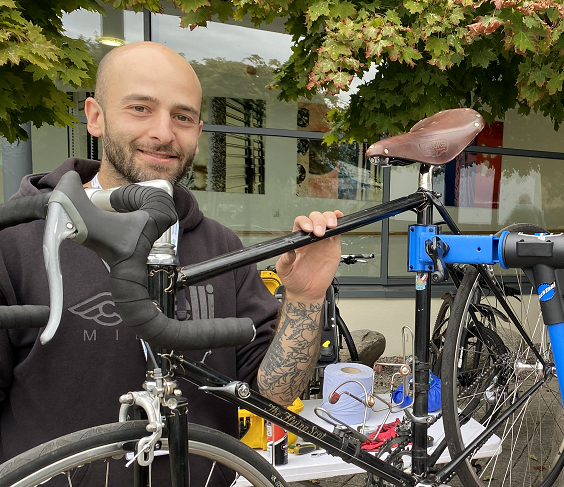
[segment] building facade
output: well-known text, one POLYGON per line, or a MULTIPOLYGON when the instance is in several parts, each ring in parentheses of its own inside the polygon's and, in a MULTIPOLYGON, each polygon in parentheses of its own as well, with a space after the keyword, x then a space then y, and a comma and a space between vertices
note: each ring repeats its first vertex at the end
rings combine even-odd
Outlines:
MULTIPOLYGON (((365 143, 327 146, 320 142, 328 129, 326 114, 334 106, 347 103, 347 93, 333 98, 321 96, 289 103, 277 100, 277 91, 267 88, 273 77, 273 70, 291 55, 291 37, 283 33, 283 22, 275 22, 261 29, 253 28, 250 22, 228 23, 210 22, 207 28, 185 29, 180 27, 179 13, 171 4, 162 14, 113 10, 107 5, 107 16, 80 10, 64 16, 64 28, 70 37, 86 39, 97 61, 115 45, 145 40, 162 43, 179 53, 192 64, 202 83, 204 132, 200 141, 200 152, 185 183, 193 190, 204 213, 233 229, 247 245, 268 239, 291 230, 294 216, 312 211, 340 209, 347 214, 414 192, 418 182, 418 166, 381 169, 371 165, 364 158, 365 143)), ((564 210, 562 160, 564 156, 564 140, 549 120, 539 115, 522 116, 512 112, 501 122, 495 122, 480 134, 472 147, 456 160, 435 171, 435 186, 461 230, 473 233, 493 233, 513 221, 531 221, 555 232, 561 229, 564 210)), ((343 253, 374 253, 376 257, 366 263, 341 267, 338 272, 342 296, 341 308, 353 328, 380 328, 369 322, 368 301, 356 298, 413 297, 413 277, 406 271, 407 225, 416 221, 414 213, 407 213, 343 236, 343 253)), ((87 133, 83 111, 84 99, 92 93, 69 89, 75 103, 75 112, 81 123, 70 129, 47 126, 31 131, 33 172, 50 171, 68 157, 100 158, 102 144, 87 133)), ((401 306, 397 301, 384 321, 396 320, 401 306)), ((273 260, 258 265, 265 268, 273 260)))

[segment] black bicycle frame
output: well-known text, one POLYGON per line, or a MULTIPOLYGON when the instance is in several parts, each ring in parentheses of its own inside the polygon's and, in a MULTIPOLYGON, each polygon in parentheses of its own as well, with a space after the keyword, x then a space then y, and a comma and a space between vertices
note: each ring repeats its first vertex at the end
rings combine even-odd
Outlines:
MULTIPOLYGON (((333 455, 395 485, 403 487, 416 485, 416 478, 363 451, 360 442, 347 434, 332 433, 280 406, 246 387, 240 387, 245 393, 244 398, 240 394, 239 386, 247 386, 223 376, 205 365, 172 353, 169 357, 179 366, 174 374, 184 377, 204 390, 246 409, 324 448, 333 455)), ((444 208, 433 194, 425 188, 415 193, 341 218, 335 228, 327 230, 322 238, 301 231, 251 246, 204 262, 180 269, 176 288, 180 289, 195 283, 247 265, 256 263, 323 239, 338 235, 394 216, 410 210, 416 210, 418 225, 432 225, 432 206, 437 207, 453 234, 460 235, 458 229, 444 208)), ((418 272, 418 282, 424 282, 425 286, 416 286, 416 308, 413 368, 414 372, 414 394, 412 422, 412 471, 417 477, 428 472, 427 435, 428 425, 429 357, 430 323, 431 271, 430 267, 418 272)), ((519 400, 479 436, 462 452, 437 473, 435 478, 441 482, 452 475, 457 465, 485 443, 502 420, 518 408, 523 401, 519 400)), ((543 378, 521 397, 527 397, 543 384, 543 378)), ((495 287, 490 278, 484 272, 484 277, 495 287)), ((169 428, 169 435, 176 435, 169 428)), ((184 437, 181 427, 180 438, 184 437)), ((436 460, 436 452, 432 458, 436 460)))
POLYGON ((276 424, 301 437, 325 449, 331 454, 357 466, 366 471, 395 485, 403 487, 415 486, 416 482, 414 478, 380 459, 361 449, 361 442, 347 434, 339 435, 330 432, 268 399, 256 392, 248 389, 244 383, 232 380, 218 373, 206 365, 172 352, 169 357, 172 363, 178 366, 174 374, 185 378, 196 385, 201 389, 249 411, 276 424))

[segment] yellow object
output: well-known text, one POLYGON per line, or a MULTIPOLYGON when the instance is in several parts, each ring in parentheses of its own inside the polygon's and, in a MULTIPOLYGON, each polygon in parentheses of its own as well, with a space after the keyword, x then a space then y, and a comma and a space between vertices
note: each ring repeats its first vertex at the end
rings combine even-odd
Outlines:
MULTIPOLYGON (((246 410, 239 409, 239 421, 243 420, 246 424, 247 419, 250 425, 246 433, 241 440, 244 443, 252 448, 267 450, 267 442, 266 429, 264 419, 246 410)), ((298 397, 288 409, 297 415, 303 410, 304 406, 301 400, 298 397)), ((288 444, 294 444, 298 437, 295 434, 288 432, 288 444)))
POLYGON ((272 271, 262 270, 260 272, 260 276, 263 281, 273 296, 276 290, 282 283, 280 279, 276 273, 272 271))
POLYGON ((322 347, 329 347, 330 343, 330 341, 329 340, 325 341, 322 345, 322 347))
POLYGON ((307 444, 301 444, 289 445, 288 448, 288 452, 291 453, 299 455, 304 454, 310 453, 313 451, 320 449, 320 447, 319 447, 314 444, 310 443, 305 443, 307 444))

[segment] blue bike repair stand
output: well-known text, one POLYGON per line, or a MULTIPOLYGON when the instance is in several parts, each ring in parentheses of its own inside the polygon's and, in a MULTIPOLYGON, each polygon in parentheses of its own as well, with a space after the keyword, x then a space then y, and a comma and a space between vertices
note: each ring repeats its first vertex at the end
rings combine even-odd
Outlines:
POLYGON ((446 244, 445 249, 440 258, 441 264, 453 264, 457 263, 474 264, 495 264, 499 263, 503 266, 501 253, 503 236, 499 237, 492 235, 464 235, 438 234, 439 226, 410 225, 408 233, 408 272, 430 272, 437 271, 437 262, 428 252, 429 247, 434 244, 435 248, 439 242, 446 244))
MULTIPOLYGON (((471 264, 500 264, 502 268, 508 269, 503 260, 503 241, 509 232, 502 232, 500 237, 492 235, 464 235, 438 234, 438 226, 410 225, 408 235, 408 271, 417 272, 416 287, 426 284, 419 282, 424 272, 430 272, 434 281, 442 282, 445 271, 445 264, 454 264, 458 263, 471 264)), ((564 370, 564 323, 547 324, 555 365, 560 371, 564 370)), ((553 297, 555 290, 547 292, 542 290, 545 284, 540 284, 538 292, 541 305, 553 297)), ((564 401, 564 374, 560 374, 558 379, 561 395, 564 401)))

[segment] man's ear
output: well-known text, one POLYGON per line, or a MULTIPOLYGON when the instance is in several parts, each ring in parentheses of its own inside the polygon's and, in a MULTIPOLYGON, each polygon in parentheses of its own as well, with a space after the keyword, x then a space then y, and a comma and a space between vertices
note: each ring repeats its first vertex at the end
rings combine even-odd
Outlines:
MULTIPOLYGON (((203 127, 203 122, 204 121, 200 120, 199 125, 198 140, 201 135, 203 127)), ((195 155, 199 153, 199 143, 197 140, 197 143, 195 151, 195 155)))
POLYGON ((102 137, 104 130, 104 119, 101 106, 99 104, 93 97, 88 97, 85 101, 84 109, 87 120, 87 129, 90 134, 95 137, 102 137))

